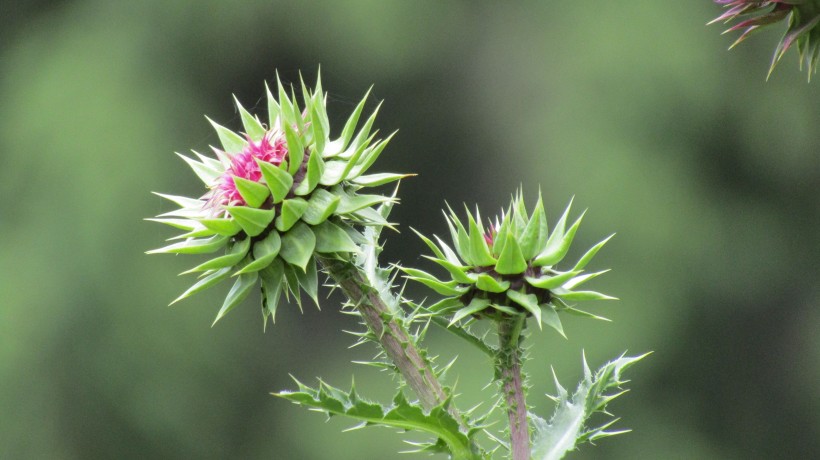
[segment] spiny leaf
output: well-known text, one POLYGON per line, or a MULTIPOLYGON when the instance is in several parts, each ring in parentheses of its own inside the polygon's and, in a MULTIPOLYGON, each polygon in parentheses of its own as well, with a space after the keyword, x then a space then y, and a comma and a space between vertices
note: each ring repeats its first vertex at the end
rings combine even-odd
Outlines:
POLYGON ((240 136, 229 129, 218 124, 209 118, 206 117, 216 131, 219 139, 224 151, 229 154, 235 154, 240 152, 247 146, 247 142, 240 136))
POLYGON ((531 413, 530 415, 534 428, 532 458, 539 460, 557 460, 563 458, 566 453, 572 451, 581 443, 625 432, 626 431, 605 431, 615 420, 610 421, 596 427, 589 427, 589 418, 597 412, 612 417, 605 409, 608 402, 623 393, 620 388, 626 381, 621 379, 623 372, 648 354, 634 357, 621 357, 606 364, 593 375, 584 358, 583 363, 585 376, 571 396, 555 379, 558 394, 552 398, 556 401, 556 409, 549 423, 531 413))
POLYGON ((216 235, 206 239, 189 239, 183 242, 175 243, 165 247, 153 250, 147 251, 148 254, 161 253, 197 254, 202 254, 215 252, 226 245, 228 240, 228 236, 216 235))
POLYGON ((173 301, 169 304, 172 305, 192 295, 215 285, 230 276, 231 267, 226 267, 209 273, 192 286, 181 295, 173 301))
POLYGON ((275 226, 281 233, 287 231, 297 222, 298 222, 308 207, 308 203, 304 200, 300 198, 292 198, 283 201, 282 204, 279 217, 276 219, 275 226))
POLYGON ((252 237, 261 234, 273 220, 275 216, 275 209, 259 209, 242 206, 228 206, 226 209, 247 234, 252 237))
POLYGON ((262 270, 272 262, 277 256, 281 247, 281 239, 279 233, 275 231, 271 231, 264 239, 255 243, 253 249, 253 260, 232 276, 235 276, 250 272, 262 270))
POLYGON ((214 325, 231 310, 237 306, 250 292, 251 288, 255 285, 258 278, 258 273, 254 272, 241 275, 239 277, 234 284, 228 294, 212 325, 214 325))
POLYGON ((239 177, 233 175, 233 180, 237 190, 248 205, 253 208, 259 208, 270 195, 270 190, 264 184, 239 177))
POLYGON ((452 456, 457 459, 474 460, 482 459, 481 455, 472 452, 468 436, 459 430, 459 422, 450 415, 445 405, 434 407, 429 413, 416 404, 411 403, 399 392, 394 399, 392 406, 386 407, 366 400, 357 395, 353 389, 347 392, 320 381, 319 387, 314 389, 296 381, 299 391, 283 391, 274 395, 311 409, 327 413, 329 415, 343 415, 361 422, 406 430, 417 430, 433 435, 444 443, 452 456))
POLYGON ((241 241, 233 244, 226 255, 215 258, 208 261, 182 273, 182 274, 219 269, 227 267, 232 267, 240 262, 245 256, 247 254, 250 247, 250 238, 246 238, 241 241))
POLYGON ((271 192, 275 204, 280 203, 289 193, 293 184, 293 178, 288 172, 277 166, 258 159, 254 159, 258 165, 267 185, 271 192))
POLYGON ((234 96, 235 103, 240 113, 240 114, 245 132, 252 140, 259 142, 265 134, 265 129, 258 119, 249 113, 241 104, 238 99, 234 96))
POLYGON ((347 233, 342 228, 327 220, 312 228, 316 238, 316 242, 315 251, 322 253, 347 252, 358 252, 359 248, 347 233))
POLYGON ((291 264, 299 267, 306 271, 307 264, 311 259, 316 243, 316 239, 314 234, 311 230, 308 225, 302 222, 298 222, 286 233, 282 237, 282 246, 280 250, 280 256, 286 261, 291 264))

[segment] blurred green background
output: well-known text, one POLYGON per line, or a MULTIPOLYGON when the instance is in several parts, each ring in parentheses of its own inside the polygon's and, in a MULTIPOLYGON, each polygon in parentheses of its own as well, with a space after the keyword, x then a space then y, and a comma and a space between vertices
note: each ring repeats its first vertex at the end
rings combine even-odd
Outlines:
MULTIPOLYGON (((174 153, 219 143, 203 114, 237 130, 241 126, 230 95, 261 111, 265 87, 278 70, 286 82, 298 82, 298 69, 313 83, 320 63, 332 118, 340 123, 371 84, 376 84, 370 106, 386 100, 377 124, 383 133, 401 129, 374 170, 419 173, 402 184, 402 204, 392 216, 406 230, 389 236, 384 260, 431 267, 418 255, 427 251, 406 226, 441 235, 446 229, 439 210, 445 202, 477 204, 490 216, 521 183, 532 203, 540 185, 553 220, 573 194, 578 209, 590 208, 578 238, 577 252, 615 231, 619 233, 590 267, 615 269, 594 286, 623 300, 589 306, 613 323, 566 319, 567 341, 548 331, 532 336, 530 400, 544 417, 550 413, 551 365, 567 386, 581 376, 581 348, 595 367, 625 351, 655 353, 630 371, 632 391, 612 407, 632 433, 582 448, 573 459, 799 459, 820 457, 820 227, 819 82, 807 84, 791 51, 768 83, 763 80, 780 30, 762 34, 730 53, 720 27, 703 25, 721 10, 710 2, 463 2, 407 1, 305 2, 143 1, 0 1, 0 213, 0 459, 188 458, 359 459, 411 458, 395 454, 406 436, 378 428, 342 433, 352 423, 311 413, 267 393, 293 387, 289 373, 309 383, 316 375, 344 387, 354 374, 361 393, 387 401, 396 383, 387 375, 348 362, 372 357, 374 347, 349 348, 356 319, 338 312, 338 297, 324 301, 322 311, 281 308, 276 326, 263 333, 256 298, 210 328, 227 285, 169 308, 165 306, 192 282, 175 276, 196 262, 193 257, 145 256, 174 232, 142 219, 171 209, 150 191, 196 196, 203 192, 195 176, 174 153)), ((445 361, 455 357, 462 407, 491 397, 480 389, 492 378, 488 361, 435 329, 427 343, 445 361)), ((411 288, 407 295, 418 300, 429 293, 411 288)))

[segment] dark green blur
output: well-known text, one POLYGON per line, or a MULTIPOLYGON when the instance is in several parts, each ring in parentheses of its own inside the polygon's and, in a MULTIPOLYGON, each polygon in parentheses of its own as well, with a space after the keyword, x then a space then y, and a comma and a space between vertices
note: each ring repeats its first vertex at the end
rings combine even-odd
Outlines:
MULTIPOLYGON (((531 205, 542 188, 551 225, 573 194, 577 209, 589 208, 570 259, 612 232, 618 233, 588 268, 614 270, 588 285, 622 300, 588 305, 613 323, 566 318, 567 341, 548 329, 530 339, 530 401, 544 417, 550 413, 551 365, 567 387, 580 377, 582 348, 594 368, 625 351, 655 353, 629 371, 631 392, 611 407, 634 432, 582 448, 572 459, 800 459, 820 454, 820 82, 806 83, 791 50, 767 84, 764 80, 779 31, 761 33, 730 53, 720 27, 703 25, 721 11, 711 2, 405 2, 32 1, 0 3, 0 335, 0 459, 407 459, 402 435, 378 428, 342 433, 351 423, 310 413, 268 393, 294 387, 287 374, 311 383, 316 375, 344 387, 355 373, 359 393, 388 401, 395 383, 389 375, 349 363, 373 357, 374 347, 347 348, 355 339, 341 330, 358 330, 355 319, 339 312, 336 295, 323 302, 322 311, 285 306, 265 333, 256 297, 210 328, 228 285, 166 308, 192 281, 175 277, 194 263, 192 258, 145 254, 174 232, 143 219, 172 208, 149 191, 195 196, 203 192, 196 177, 174 153, 219 143, 203 114, 235 130, 241 126, 230 95, 235 94, 246 107, 264 107, 264 80, 298 81, 298 69, 313 83, 320 63, 332 120, 340 123, 371 84, 375 84, 371 108, 385 100, 377 125, 384 134, 401 129, 373 170, 419 173, 401 184, 402 203, 392 215, 402 233, 387 233, 386 259, 435 271, 419 254, 428 250, 406 227, 443 235, 443 203, 479 205, 484 216, 493 215, 521 184, 531 205)), ((493 375, 486 359, 439 330, 431 330, 427 343, 443 364, 459 355, 454 371, 463 408, 491 397, 491 390, 480 391, 493 375)), ((406 293, 417 300, 431 294, 414 286, 406 293)))

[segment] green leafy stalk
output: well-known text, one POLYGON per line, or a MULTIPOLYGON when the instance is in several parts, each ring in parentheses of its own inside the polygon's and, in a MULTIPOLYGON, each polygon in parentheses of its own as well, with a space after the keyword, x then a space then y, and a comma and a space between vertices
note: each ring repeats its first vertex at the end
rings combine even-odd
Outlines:
POLYGON ((428 409, 409 402, 400 390, 393 399, 393 404, 388 407, 362 399, 356 393, 354 388, 346 392, 320 381, 319 387, 315 389, 309 387, 296 380, 299 391, 276 393, 276 395, 300 405, 324 412, 329 415, 344 415, 362 423, 356 428, 376 424, 406 430, 417 430, 434 435, 438 440, 435 444, 425 444, 421 450, 432 453, 437 452, 450 453, 453 460, 481 460, 483 456, 474 452, 468 435, 461 431, 459 419, 453 417, 446 407, 449 401, 428 409))
POLYGON ((571 396, 560 384, 555 377, 555 382, 558 394, 552 398, 557 404, 554 414, 549 422, 530 414, 535 430, 532 454, 532 459, 543 460, 558 460, 584 442, 592 442, 598 439, 628 432, 629 430, 606 431, 619 419, 613 419, 596 427, 588 427, 589 419, 595 413, 610 415, 606 410, 607 404, 627 391, 620 388, 627 381, 621 379, 622 372, 649 354, 634 357, 621 357, 606 364, 593 374, 584 358, 584 378, 571 396), (608 393, 614 389, 615 393, 608 393))
POLYGON ((521 370, 522 350, 520 344, 521 334, 527 318, 523 315, 518 316, 498 321, 499 349, 497 359, 497 375, 501 382, 509 422, 510 438, 510 449, 513 460, 528 460, 530 453, 528 415, 521 370))

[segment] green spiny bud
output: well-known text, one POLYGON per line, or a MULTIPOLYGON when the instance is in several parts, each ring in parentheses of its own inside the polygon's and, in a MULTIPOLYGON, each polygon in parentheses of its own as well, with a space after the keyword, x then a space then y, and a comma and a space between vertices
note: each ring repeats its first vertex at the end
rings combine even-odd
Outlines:
POLYGON ((267 90, 268 116, 266 122, 251 114, 236 100, 244 131, 241 135, 212 121, 222 148, 213 148, 215 159, 193 151, 195 159, 181 155, 209 190, 197 199, 160 194, 181 207, 151 219, 181 229, 185 233, 171 239, 181 241, 148 253, 224 254, 198 265, 184 273, 201 273, 200 280, 173 302, 178 301, 231 277, 236 279, 217 316, 216 322, 245 298, 252 289, 261 286, 264 319, 274 316, 281 294, 293 294, 300 306, 300 291, 304 291, 317 303, 317 270, 314 254, 348 260, 359 251, 357 243, 361 238, 354 225, 383 226, 388 222, 372 207, 395 200, 392 196, 359 193, 361 189, 386 184, 408 176, 400 174, 365 174, 382 152, 392 136, 376 141, 377 132, 371 132, 378 108, 356 131, 368 94, 357 105, 338 137, 331 139, 325 94, 319 81, 312 91, 303 84, 303 107, 277 78, 277 97, 267 90))
POLYGON ((564 311, 590 317, 601 318, 574 308, 573 302, 585 300, 605 300, 614 298, 597 292, 576 290, 579 285, 604 272, 585 273, 584 268, 609 238, 602 241, 587 251, 571 269, 562 271, 556 266, 564 260, 583 218, 583 214, 571 224, 567 222, 571 206, 571 202, 550 233, 541 196, 532 212, 528 213, 520 192, 512 199, 510 206, 492 224, 484 228, 478 210, 474 215, 467 210, 467 223, 462 222, 452 210, 445 214, 451 234, 452 247, 436 236, 436 242, 418 234, 435 255, 428 258, 448 271, 450 280, 443 280, 421 270, 402 268, 408 278, 421 283, 446 297, 429 309, 439 314, 452 314, 451 325, 467 317, 500 319, 521 314, 535 317, 539 325, 546 324, 564 335, 558 313, 564 311))

